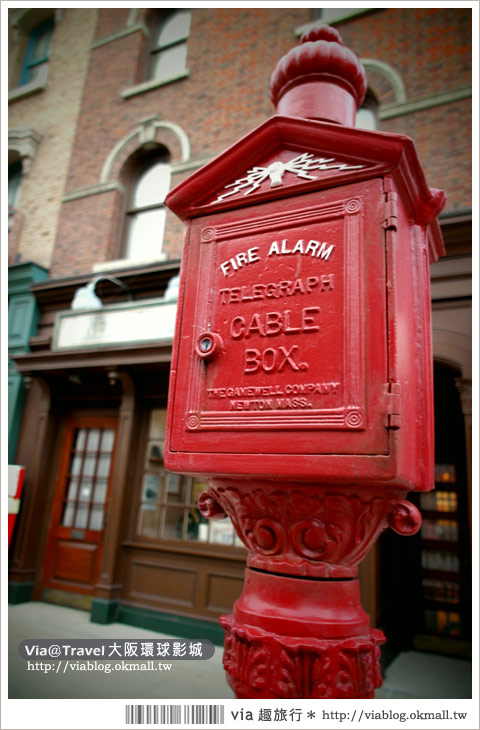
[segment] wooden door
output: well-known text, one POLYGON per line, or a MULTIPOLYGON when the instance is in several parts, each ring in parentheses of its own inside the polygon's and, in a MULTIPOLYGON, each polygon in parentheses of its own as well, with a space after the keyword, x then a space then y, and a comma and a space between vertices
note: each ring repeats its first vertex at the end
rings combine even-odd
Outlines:
POLYGON ((92 594, 100 572, 114 461, 116 428, 116 417, 69 417, 63 443, 52 511, 43 574, 43 588, 71 591, 77 593, 92 594))

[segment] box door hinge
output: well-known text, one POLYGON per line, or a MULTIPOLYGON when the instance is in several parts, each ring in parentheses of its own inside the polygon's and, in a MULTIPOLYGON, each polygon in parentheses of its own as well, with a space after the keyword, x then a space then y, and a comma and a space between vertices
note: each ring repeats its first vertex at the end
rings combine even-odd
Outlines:
POLYGON ((392 229, 397 230, 397 210, 398 212, 397 203, 397 192, 386 192, 385 195, 385 218, 383 222, 383 227, 386 229, 392 229))
POLYGON ((400 428, 401 400, 401 384, 397 382, 391 382, 385 385, 386 405, 386 416, 385 425, 387 429, 396 429, 400 428))

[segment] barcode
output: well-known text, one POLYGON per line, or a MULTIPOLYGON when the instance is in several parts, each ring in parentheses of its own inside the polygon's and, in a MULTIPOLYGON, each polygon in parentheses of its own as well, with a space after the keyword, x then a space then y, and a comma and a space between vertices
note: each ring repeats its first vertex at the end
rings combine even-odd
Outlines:
POLYGON ((146 705, 134 704, 125 706, 125 724, 175 725, 179 725, 224 724, 224 705, 146 705))

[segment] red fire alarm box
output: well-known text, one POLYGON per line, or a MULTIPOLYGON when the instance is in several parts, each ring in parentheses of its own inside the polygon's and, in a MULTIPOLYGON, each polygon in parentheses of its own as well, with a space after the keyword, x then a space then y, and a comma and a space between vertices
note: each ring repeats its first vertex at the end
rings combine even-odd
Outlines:
POLYGON ((168 469, 192 474, 286 478, 317 483, 322 480, 387 485, 406 489, 430 489, 433 458, 433 413, 431 373, 429 266, 444 250, 435 217, 445 202, 443 193, 428 189, 411 140, 398 135, 367 131, 320 121, 274 116, 169 193, 166 204, 186 222, 186 229, 172 367, 165 461, 168 469))

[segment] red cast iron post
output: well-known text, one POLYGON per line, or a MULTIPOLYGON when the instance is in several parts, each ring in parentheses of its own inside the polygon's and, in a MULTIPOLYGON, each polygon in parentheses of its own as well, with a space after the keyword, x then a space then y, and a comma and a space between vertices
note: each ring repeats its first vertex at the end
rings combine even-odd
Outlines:
POLYGON ((200 496, 199 509, 208 519, 230 518, 249 552, 245 586, 232 614, 219 619, 226 632, 224 659, 228 680, 239 698, 372 698, 381 681, 379 656, 384 634, 372 628, 360 603, 357 566, 385 527, 407 536, 418 531, 422 519, 416 507, 405 499, 408 491, 433 488, 433 415, 429 277, 428 264, 444 252, 436 216, 446 201, 443 193, 427 186, 411 140, 398 135, 355 129, 352 124, 367 87, 364 68, 332 27, 311 30, 278 64, 272 76, 271 93, 277 114, 174 189, 167 198, 168 206, 187 222, 172 368, 165 461, 170 470, 208 477, 208 489, 200 496))

